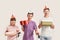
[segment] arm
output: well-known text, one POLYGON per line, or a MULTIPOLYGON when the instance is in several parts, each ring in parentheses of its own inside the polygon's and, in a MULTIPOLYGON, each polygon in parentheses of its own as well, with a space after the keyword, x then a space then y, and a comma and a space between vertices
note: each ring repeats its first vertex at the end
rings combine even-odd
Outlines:
POLYGON ((19 27, 18 26, 16 31, 17 31, 18 34, 20 31, 19 27))
POLYGON ((51 29, 55 29, 53 28, 55 27, 53 23, 50 27, 51 29))
POLYGON ((22 26, 22 30, 24 33, 24 26, 22 26))
POLYGON ((10 29, 6 28, 8 29, 5 31, 5 36, 13 36, 17 35, 17 32, 11 31, 12 32, 8 31, 10 29))
POLYGON ((39 35, 39 33, 37 29, 35 31, 36 35, 39 35))
POLYGON ((36 35, 40 35, 39 34, 36 23, 34 23, 34 28, 36 35))
POLYGON ((17 35, 18 33, 17 37, 19 37, 21 33, 18 27, 17 28, 17 35))
POLYGON ((7 36, 14 36, 18 34, 14 32, 15 33, 7 32, 4 34, 7 36))
POLYGON ((42 25, 41 22, 38 26, 39 30, 42 26, 42 25))
POLYGON ((8 31, 8 27, 5 32, 5 35, 6 36, 9 34, 6 34, 8 31))
POLYGON ((5 35, 6 36, 9 34, 6 34, 8 32, 5 32, 5 35))

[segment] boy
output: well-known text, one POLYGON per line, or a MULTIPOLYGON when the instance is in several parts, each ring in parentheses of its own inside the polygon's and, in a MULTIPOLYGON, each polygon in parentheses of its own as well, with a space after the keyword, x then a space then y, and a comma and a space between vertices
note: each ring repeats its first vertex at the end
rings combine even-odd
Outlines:
POLYGON ((22 29, 24 32, 23 40, 34 40, 33 35, 34 29, 37 35, 38 33, 36 24, 33 20, 32 22, 33 15, 34 17, 33 13, 28 13, 27 15, 28 21, 27 19, 25 26, 24 24, 22 29), (27 24, 27 22, 28 22, 28 23, 27 24))
POLYGON ((10 20, 10 24, 7 28, 5 34, 7 36, 7 40, 17 40, 17 36, 19 32, 19 28, 15 25, 16 23, 16 19, 12 14, 12 16, 10 20))
POLYGON ((39 23, 38 28, 42 28, 41 31, 41 35, 40 40, 51 40, 51 36, 50 33, 51 29, 54 29, 54 26, 53 21, 50 17, 49 15, 50 9, 45 6, 44 10, 43 8, 44 16, 41 20, 40 25, 39 23))

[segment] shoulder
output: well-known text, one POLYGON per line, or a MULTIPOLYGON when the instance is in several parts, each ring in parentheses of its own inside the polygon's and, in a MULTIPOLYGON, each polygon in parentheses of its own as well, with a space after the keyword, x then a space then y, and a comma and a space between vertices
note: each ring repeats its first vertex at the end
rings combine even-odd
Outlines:
POLYGON ((30 21, 34 24, 36 24, 36 22, 34 21, 30 21))
POLYGON ((53 21, 55 20, 51 17, 49 17, 49 20, 53 21))
POLYGON ((15 27, 18 27, 16 24, 15 27))
POLYGON ((46 18, 42 17, 39 19, 39 23, 46 18))
POLYGON ((16 26, 14 27, 18 28, 20 27, 16 26))
POLYGON ((10 28, 10 25, 8 25, 7 28, 10 28))
POLYGON ((44 20, 46 18, 42 17, 41 16, 40 20, 44 20))
POLYGON ((6 29, 10 29, 10 25, 9 24, 6 28, 6 29))

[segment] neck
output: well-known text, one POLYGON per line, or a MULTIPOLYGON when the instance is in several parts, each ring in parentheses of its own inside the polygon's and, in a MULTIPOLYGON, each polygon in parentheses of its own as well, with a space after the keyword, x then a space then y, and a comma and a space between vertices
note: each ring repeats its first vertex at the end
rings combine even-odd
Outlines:
POLYGON ((45 16, 43 17, 48 18, 50 16, 45 16))
POLYGON ((28 21, 31 21, 31 19, 28 19, 28 21))
POLYGON ((14 25, 9 25, 12 26, 16 26, 14 25))

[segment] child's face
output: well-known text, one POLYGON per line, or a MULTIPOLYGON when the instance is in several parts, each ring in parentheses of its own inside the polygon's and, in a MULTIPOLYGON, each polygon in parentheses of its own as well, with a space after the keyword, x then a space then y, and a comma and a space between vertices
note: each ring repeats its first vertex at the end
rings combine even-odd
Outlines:
POLYGON ((45 10, 44 13, 45 16, 48 16, 50 11, 49 10, 45 10))
POLYGON ((16 21, 10 21, 10 23, 13 27, 15 25, 16 21))
POLYGON ((31 14, 29 14, 27 15, 28 19, 32 19, 33 15, 31 14))
POLYGON ((49 13, 50 11, 49 10, 45 10, 44 13, 49 13))

